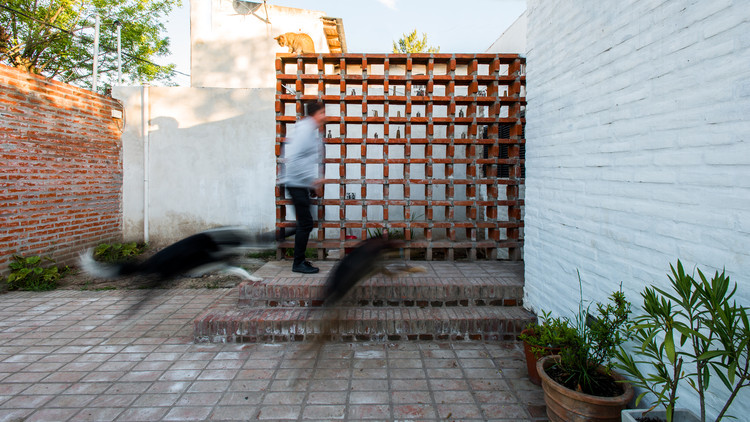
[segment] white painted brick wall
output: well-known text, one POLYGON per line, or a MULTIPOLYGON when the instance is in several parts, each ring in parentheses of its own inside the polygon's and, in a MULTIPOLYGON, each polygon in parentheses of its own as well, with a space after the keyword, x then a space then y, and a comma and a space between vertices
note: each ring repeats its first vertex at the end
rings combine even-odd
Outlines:
MULTIPOLYGON (((679 1, 654 0, 586 1, 560 0, 528 0, 528 16, 525 241, 526 285, 525 302, 532 310, 549 310, 558 315, 573 315, 579 300, 576 270, 580 271, 586 300, 602 301, 621 284, 634 305, 642 303, 639 294, 647 284, 666 286, 669 264, 681 259, 686 268, 700 267, 706 274, 723 268, 739 286, 737 300, 750 307, 750 8, 745 0, 679 1)), ((744 390, 729 412, 740 417, 750 411, 750 390, 744 390)), ((709 416, 715 414, 725 390, 717 378, 709 402, 709 416)), ((681 405, 697 408, 697 399, 687 386, 681 390, 681 405)))

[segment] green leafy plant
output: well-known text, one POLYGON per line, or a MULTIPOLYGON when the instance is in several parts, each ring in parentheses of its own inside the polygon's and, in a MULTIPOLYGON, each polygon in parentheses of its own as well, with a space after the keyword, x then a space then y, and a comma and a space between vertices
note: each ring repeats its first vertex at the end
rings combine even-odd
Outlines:
MULTIPOLYGON (((69 271, 69 267, 66 266, 61 269, 54 265, 46 267, 41 266, 43 259, 38 256, 26 257, 14 255, 13 260, 9 265, 11 272, 6 281, 9 290, 20 290, 41 291, 54 290, 57 286, 57 281, 65 275, 69 271)), ((45 257, 43 261, 49 261, 54 264, 54 260, 45 257)))
POLYGON ((100 244, 94 249, 94 258, 99 261, 106 262, 113 262, 125 260, 132 258, 144 252, 148 244, 132 242, 128 243, 100 244))
POLYGON ((559 317, 552 317, 550 312, 542 311, 542 315, 539 318, 539 322, 532 323, 527 326, 525 331, 520 334, 519 338, 529 344, 533 353, 537 359, 548 353, 549 349, 560 349, 569 344, 575 343, 578 335, 577 331, 570 323, 568 319, 559 317))
POLYGON ((629 323, 628 318, 631 306, 621 289, 610 294, 608 304, 596 303, 596 315, 590 314, 591 305, 584 307, 581 279, 578 273, 581 298, 578 313, 572 323, 577 333, 576 337, 571 337, 561 349, 559 362, 554 366, 557 371, 556 379, 569 388, 589 394, 600 395, 612 385, 611 372, 614 357, 618 346, 627 341, 629 323), (605 369, 603 377, 599 368, 605 369))
POLYGON ((646 288, 641 295, 643 299, 643 314, 635 318, 631 329, 635 347, 631 355, 622 347, 618 347, 616 367, 627 373, 633 379, 632 383, 645 390, 636 398, 636 406, 648 392, 655 396, 655 401, 644 413, 661 406, 665 407, 667 420, 671 421, 679 397, 677 393, 682 379, 699 394, 700 420, 706 421, 705 402, 705 393, 709 387, 712 374, 716 374, 730 393, 715 421, 721 420, 741 388, 750 385, 750 326, 747 315, 748 307, 738 306, 732 298, 736 290, 736 283, 730 291, 730 281, 724 272, 715 274, 710 280, 698 269, 699 280, 685 273, 682 263, 678 260, 676 268, 670 264, 672 274, 669 278, 672 292, 657 288, 646 288), (645 374, 640 367, 649 367, 645 374))

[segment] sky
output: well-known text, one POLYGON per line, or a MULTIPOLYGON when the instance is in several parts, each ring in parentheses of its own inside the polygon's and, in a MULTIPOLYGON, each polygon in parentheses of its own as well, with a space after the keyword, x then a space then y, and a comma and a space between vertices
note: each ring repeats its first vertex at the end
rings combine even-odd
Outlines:
MULTIPOLYGON (((406 33, 416 29, 419 34, 426 33, 428 46, 440 47, 440 53, 483 53, 526 9, 526 0, 466 0, 462 1, 428 0, 267 0, 268 4, 305 9, 324 11, 329 16, 343 19, 348 52, 355 53, 392 53, 392 45, 406 33)), ((172 55, 155 61, 160 64, 175 63, 179 72, 175 80, 180 86, 189 86, 190 60, 190 0, 183 0, 183 5, 172 12, 166 25, 170 39, 172 55)), ((211 0, 192 0, 197 1, 215 1, 211 0)))

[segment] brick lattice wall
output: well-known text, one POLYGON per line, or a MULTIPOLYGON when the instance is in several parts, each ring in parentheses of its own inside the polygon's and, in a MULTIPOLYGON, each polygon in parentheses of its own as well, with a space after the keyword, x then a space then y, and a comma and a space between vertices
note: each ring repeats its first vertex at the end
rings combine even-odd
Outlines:
POLYGON ((113 109, 122 112, 122 105, 110 97, 101 96, 84 89, 22 72, 0 64, 0 274, 6 274, 13 254, 49 256, 60 263, 70 263, 84 247, 121 239, 121 225, 122 149, 120 139, 122 120, 111 117, 113 109))
MULTIPOLYGON (((367 55, 324 55, 281 56, 277 59, 276 130, 277 142, 276 155, 280 158, 286 132, 304 113, 304 103, 318 99, 326 104, 327 122, 324 137, 326 146, 325 195, 317 204, 317 238, 311 240, 309 247, 317 248, 319 258, 325 256, 325 249, 342 249, 357 241, 345 239, 347 234, 387 231, 403 235, 408 243, 406 258, 423 257, 427 259, 497 258, 501 248, 510 259, 520 259, 522 243, 522 200, 520 190, 523 183, 525 88, 525 60, 517 55, 487 54, 457 54, 367 55)), ((294 226, 291 202, 277 187, 277 227, 294 226)), ((289 241, 282 244, 280 251, 294 244, 289 241)))

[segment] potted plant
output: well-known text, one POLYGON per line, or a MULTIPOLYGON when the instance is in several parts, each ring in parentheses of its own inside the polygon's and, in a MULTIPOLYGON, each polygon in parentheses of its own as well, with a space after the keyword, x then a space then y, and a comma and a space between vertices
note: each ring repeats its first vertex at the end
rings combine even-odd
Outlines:
POLYGON ((739 306, 731 300, 736 290, 736 283, 730 292, 730 281, 724 272, 717 274, 710 280, 698 269, 700 281, 685 273, 682 264, 679 260, 676 268, 670 265, 673 276, 669 276, 672 292, 657 288, 646 288, 642 294, 644 314, 635 318, 631 331, 635 345, 632 356, 621 346, 616 353, 619 362, 615 366, 630 376, 633 384, 645 390, 636 398, 636 407, 647 393, 652 393, 656 401, 647 409, 636 409, 623 412, 623 421, 649 420, 654 421, 706 421, 705 393, 708 388, 713 374, 717 375, 730 392, 723 407, 714 420, 718 421, 723 418, 740 389, 750 384, 750 362, 748 358, 748 344, 750 340, 750 327, 746 307, 739 306), (700 417, 685 409, 677 409, 678 388, 683 380, 697 392, 699 397, 700 417), (647 373, 641 372, 641 367, 648 368, 647 373), (663 410, 653 410, 661 406, 663 410))
POLYGON ((627 339, 628 315, 630 311, 630 304, 625 298, 622 290, 612 293, 608 305, 596 303, 597 315, 591 315, 589 307, 584 308, 582 299, 574 323, 576 336, 562 348, 559 355, 548 356, 539 360, 537 367, 542 382, 547 408, 547 415, 551 421, 620 421, 621 412, 634 396, 633 388, 622 377, 610 369, 615 350, 627 339))
POLYGON ((520 333, 519 338, 523 343, 528 374, 531 382, 537 385, 542 383, 536 368, 537 362, 541 357, 558 354, 564 345, 574 341, 577 335, 577 331, 570 325, 566 319, 551 317, 550 313, 542 311, 542 315, 539 319, 539 323, 531 323, 520 333))

